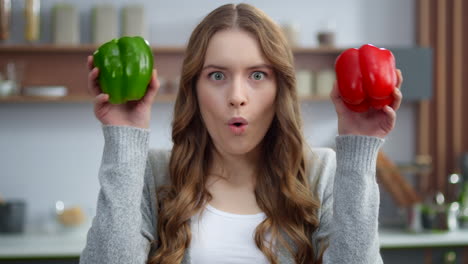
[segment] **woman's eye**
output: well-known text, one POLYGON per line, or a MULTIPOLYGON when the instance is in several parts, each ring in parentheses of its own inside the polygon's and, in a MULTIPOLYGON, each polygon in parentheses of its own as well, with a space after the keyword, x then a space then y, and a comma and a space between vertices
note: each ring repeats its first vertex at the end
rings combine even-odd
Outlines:
POLYGON ((215 81, 223 80, 224 78, 224 74, 220 72, 212 72, 214 73, 210 73, 209 76, 212 80, 217 80, 215 81))
POLYGON ((266 74, 264 72, 256 71, 257 72, 253 72, 251 76, 254 80, 263 80, 265 78, 266 74))

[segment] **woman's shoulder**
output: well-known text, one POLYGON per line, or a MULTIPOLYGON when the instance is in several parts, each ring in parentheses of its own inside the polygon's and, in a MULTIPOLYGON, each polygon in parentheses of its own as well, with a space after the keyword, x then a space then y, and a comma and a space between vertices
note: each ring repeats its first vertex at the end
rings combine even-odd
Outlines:
POLYGON ((313 190, 320 196, 318 197, 323 197, 326 191, 333 188, 334 179, 336 170, 336 153, 333 149, 329 148, 312 148, 308 154, 308 175, 312 190, 313 190))
POLYGON ((309 159, 310 159, 314 162, 318 162, 320 166, 324 166, 328 165, 325 163, 332 161, 333 163, 336 156, 335 150, 331 148, 319 147, 314 147, 313 149, 312 147, 309 153, 309 159))
POLYGON ((169 178, 169 162, 171 153, 171 149, 158 149, 154 148, 149 150, 148 155, 148 165, 151 166, 152 174, 155 180, 155 184, 159 186, 168 182, 169 178))
POLYGON ((309 176, 316 176, 321 174, 330 170, 335 170, 336 166, 336 153, 333 149, 329 148, 322 148, 316 147, 318 148, 311 148, 307 155, 307 159, 309 168, 310 168, 310 172, 309 176))
POLYGON ((149 157, 155 160, 153 161, 155 162, 169 162, 171 151, 170 149, 166 149, 150 148, 149 151, 149 157))

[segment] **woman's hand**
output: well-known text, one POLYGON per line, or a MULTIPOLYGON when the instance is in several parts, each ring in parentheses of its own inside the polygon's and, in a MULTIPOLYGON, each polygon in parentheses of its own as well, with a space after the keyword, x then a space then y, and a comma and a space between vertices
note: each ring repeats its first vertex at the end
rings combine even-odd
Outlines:
POLYGON ((347 108, 342 99, 339 93, 336 81, 330 96, 333 102, 338 116, 338 129, 339 135, 349 135, 347 134, 373 136, 381 138, 385 138, 386 136, 394 127, 396 119, 396 112, 400 106, 402 99, 402 94, 399 88, 403 80, 400 70, 397 70, 398 83, 396 88, 393 93, 394 101, 392 105, 386 106, 382 109, 378 110, 371 108, 368 112, 362 113, 354 112, 347 108))
POLYGON ((130 101, 124 104, 116 105, 108 103, 109 95, 101 92, 98 81, 99 69, 93 66, 93 57, 88 55, 88 67, 89 71, 88 76, 88 90, 94 98, 94 112, 96 117, 102 124, 107 125, 130 126, 141 128, 149 128, 151 111, 151 107, 160 85, 157 79, 157 71, 153 69, 152 77, 148 86, 147 91, 143 98, 137 101, 130 101))

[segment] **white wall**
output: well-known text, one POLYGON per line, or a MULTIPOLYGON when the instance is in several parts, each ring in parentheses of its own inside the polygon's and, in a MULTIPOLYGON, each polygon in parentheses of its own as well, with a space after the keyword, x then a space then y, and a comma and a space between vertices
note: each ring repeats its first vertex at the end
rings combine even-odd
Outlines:
MULTIPOLYGON (((99 123, 94 119, 91 103, 30 103, 28 104, 0 104, 0 194, 7 198, 25 198, 29 204, 28 221, 31 227, 40 227, 46 219, 50 219, 55 200, 62 200, 68 204, 78 204, 93 211, 99 187, 97 177, 103 146, 103 139, 99 123)), ((337 42, 338 46, 355 46, 369 42, 383 46, 410 46, 414 44, 414 1, 400 0, 333 0, 325 1, 309 0, 278 2, 262 0, 248 2, 261 8, 278 22, 292 22, 301 24, 301 44, 305 46, 315 45, 315 34, 324 20, 330 17, 336 20, 337 42)), ((143 3, 147 7, 152 43, 156 45, 184 45, 196 23, 208 12, 224 2, 203 0, 193 1, 133 1, 143 3)), ((331 102, 302 103, 305 134, 312 146, 332 146, 336 130, 336 116, 331 102)), ((396 161, 410 161, 414 155, 415 123, 414 105, 408 103, 403 105, 399 112, 397 126, 388 139, 384 149, 396 161)), ((158 148, 171 148, 170 127, 173 105, 169 103, 158 103, 153 110, 152 128, 150 146, 158 148)), ((120 7, 131 1, 99 1, 84 0, 63 2, 71 2, 78 6, 81 13, 82 39, 85 44, 90 41, 89 23, 91 7, 96 3, 113 2, 120 7)), ((22 1, 13 1, 14 15, 11 43, 23 43, 22 1)), ((50 42, 49 19, 50 9, 54 3, 60 2, 53 0, 42 0, 42 43, 50 42)))

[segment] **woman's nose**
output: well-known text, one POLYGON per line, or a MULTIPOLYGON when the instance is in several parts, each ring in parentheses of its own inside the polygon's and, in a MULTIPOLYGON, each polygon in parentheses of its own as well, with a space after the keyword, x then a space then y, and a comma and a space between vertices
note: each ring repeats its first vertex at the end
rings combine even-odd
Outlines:
POLYGON ((232 83, 230 88, 230 92, 228 96, 229 105, 234 107, 238 107, 246 105, 247 101, 247 93, 246 88, 247 90, 246 84, 244 84, 240 78, 235 78, 232 83))

